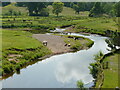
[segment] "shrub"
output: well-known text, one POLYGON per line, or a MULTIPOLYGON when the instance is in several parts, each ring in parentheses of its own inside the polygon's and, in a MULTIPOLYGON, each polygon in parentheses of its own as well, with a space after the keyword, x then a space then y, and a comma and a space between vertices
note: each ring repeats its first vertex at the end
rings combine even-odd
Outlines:
POLYGON ((41 16, 49 16, 49 14, 48 9, 45 9, 45 8, 41 10, 40 15, 41 16))
POLYGON ((97 63, 91 63, 90 66, 92 67, 89 67, 90 71, 90 74, 92 74, 93 78, 97 78, 97 74, 98 74, 99 67, 97 63))
POLYGON ((14 61, 10 61, 11 64, 16 64, 16 62, 14 61))
POLYGON ((18 71, 19 73, 20 69, 20 65, 18 63, 15 67, 16 71, 18 71))
POLYGON ((81 89, 84 87, 84 83, 80 80, 81 81, 77 81, 77 87, 81 89))
POLYGON ((13 72, 13 66, 11 65, 4 65, 2 66, 3 70, 4 73, 8 73, 13 72))
POLYGON ((79 44, 75 44, 70 47, 70 48, 76 51, 79 50, 80 50, 80 45, 79 44))

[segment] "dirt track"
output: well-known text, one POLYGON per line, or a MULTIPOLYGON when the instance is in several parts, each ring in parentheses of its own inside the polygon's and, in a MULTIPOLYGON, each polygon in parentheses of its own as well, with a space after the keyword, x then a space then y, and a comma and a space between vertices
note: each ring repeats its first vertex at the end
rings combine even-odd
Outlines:
POLYGON ((42 42, 45 41, 49 42, 48 43, 47 46, 53 53, 57 54, 58 53, 63 53, 71 51, 70 50, 70 48, 66 46, 64 46, 65 44, 64 39, 60 36, 51 35, 43 34, 33 34, 33 37, 42 42))

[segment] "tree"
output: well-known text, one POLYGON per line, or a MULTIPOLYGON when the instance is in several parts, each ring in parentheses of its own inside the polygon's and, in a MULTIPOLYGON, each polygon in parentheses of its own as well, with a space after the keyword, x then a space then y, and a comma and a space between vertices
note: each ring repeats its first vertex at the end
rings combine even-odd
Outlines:
POLYGON ((90 16, 91 17, 103 14, 103 9, 101 3, 102 2, 96 2, 93 7, 90 11, 89 17, 90 16))
POLYGON ((3 7, 8 5, 12 3, 8 2, 2 2, 2 5, 3 7))
POLYGON ((102 5, 104 13, 110 16, 115 16, 113 7, 115 3, 113 2, 102 2, 102 5))
POLYGON ((120 0, 119 2, 115 4, 114 8, 115 14, 117 17, 120 17, 120 0))
POLYGON ((61 13, 63 9, 64 3, 60 2, 54 2, 52 5, 53 9, 53 13, 57 15, 58 17, 59 13, 61 13))
POLYGON ((26 6, 29 12, 29 16, 38 15, 40 14, 40 12, 42 9, 47 7, 47 3, 43 2, 23 2, 25 3, 21 2, 17 2, 19 3, 16 5, 21 6, 26 6))
POLYGON ((79 6, 75 4, 74 3, 73 8, 75 11, 75 13, 79 14, 80 10, 79 6))
POLYGON ((116 31, 115 33, 114 31, 110 39, 107 39, 105 40, 108 45, 108 47, 111 48, 107 50, 112 51, 116 51, 117 50, 117 46, 119 46, 120 48, 120 33, 116 31))
POLYGON ((16 6, 23 7, 25 6, 25 2, 18 2, 17 1, 16 6))
POLYGON ((63 2, 64 4, 64 6, 69 7, 71 7, 71 2, 63 2))

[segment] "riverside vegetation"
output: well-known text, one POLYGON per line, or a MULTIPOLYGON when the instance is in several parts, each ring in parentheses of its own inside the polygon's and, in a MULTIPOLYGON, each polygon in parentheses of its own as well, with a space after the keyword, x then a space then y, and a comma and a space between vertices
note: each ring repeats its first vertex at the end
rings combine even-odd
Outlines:
MULTIPOLYGON (((116 35, 120 36, 120 32, 118 27, 120 27, 119 20, 119 13, 115 13, 113 12, 119 9, 117 9, 113 10, 113 6, 117 7, 120 3, 108 3, 104 4, 104 2, 100 7, 100 3, 65 3, 61 5, 63 6, 61 9, 63 8, 56 17, 52 12, 52 5, 51 3, 46 6, 41 7, 42 9, 38 8, 42 11, 40 11, 38 16, 35 14, 39 13, 35 10, 36 11, 34 14, 30 12, 30 7, 24 4, 22 4, 18 3, 16 6, 16 3, 8 3, 3 7, 2 8, 3 10, 2 15, 0 19, 2 20, 2 28, 0 31, 2 34, 2 46, 3 46, 1 51, 2 53, 2 57, 0 61, 0 67, 3 66, 0 69, 1 75, 6 75, 9 73, 19 71, 23 67, 30 64, 30 62, 32 62, 38 58, 47 55, 52 54, 52 53, 47 47, 43 46, 40 42, 33 38, 32 39, 32 34, 35 33, 46 33, 51 31, 49 30, 54 30, 56 27, 61 28, 67 28, 65 32, 73 32, 77 33, 81 32, 98 34, 106 36, 111 36, 116 35), (103 9, 107 11, 96 12, 95 10, 100 11, 96 9, 96 4, 99 8, 98 9, 102 10, 101 7, 103 7, 102 5, 105 5, 103 9), (86 5, 87 9, 85 8, 80 9, 80 5, 86 5), (109 5, 111 7, 108 9, 109 5), (74 13, 76 12, 77 14, 74 13)), ((109 87, 109 78, 113 76, 112 75, 108 77, 106 77, 106 76, 111 74, 112 72, 108 69, 103 70, 100 69, 98 70, 98 65, 100 65, 99 67, 103 67, 100 64, 100 60, 99 59, 95 64, 91 64, 91 66, 95 69, 94 71, 91 67, 91 75, 92 73, 94 78, 98 79, 98 81, 96 85, 99 86, 99 79, 101 79, 102 78, 97 78, 97 74, 96 73, 100 72, 104 73, 105 78, 102 87, 109 87)), ((63 36, 65 37, 64 41, 68 44, 69 42, 67 41, 70 41, 72 46, 70 47, 73 49, 80 50, 81 46, 81 45, 77 39, 77 41, 71 40, 73 39, 65 38, 68 36, 63 36)), ((88 41, 85 46, 86 46, 90 47, 93 43, 93 42, 85 38, 81 37, 82 38, 87 40, 88 41)), ((110 61, 112 62, 116 61, 118 53, 114 55, 115 59, 110 61)), ((109 63, 109 60, 112 56, 105 58, 103 61, 108 61, 109 63)), ((98 56, 99 57, 103 56, 102 53, 99 53, 98 56)), ((116 84, 111 86, 115 88, 116 84)), ((117 73, 115 72, 116 77, 117 77, 117 73)), ((111 80, 110 82, 112 82, 115 80, 111 80)))
POLYGON ((120 51, 120 50, 118 50, 113 52, 112 52, 105 55, 102 54, 102 52, 99 52, 99 53, 95 55, 95 59, 96 61, 95 63, 91 63, 89 68, 90 70, 90 72, 96 80, 95 83, 95 88, 107 88, 105 87, 110 88, 114 88, 119 87, 119 83, 118 79, 119 73, 118 64, 119 60, 118 59, 120 51), (114 82, 113 84, 109 84, 113 82, 114 82), (113 77, 115 78, 112 78, 113 77))

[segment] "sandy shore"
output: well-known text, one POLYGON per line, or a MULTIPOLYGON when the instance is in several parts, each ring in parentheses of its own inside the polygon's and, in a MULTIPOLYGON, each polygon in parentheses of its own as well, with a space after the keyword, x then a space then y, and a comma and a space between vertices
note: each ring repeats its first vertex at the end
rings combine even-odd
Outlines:
POLYGON ((65 46, 65 44, 64 39, 60 36, 51 35, 43 34, 33 34, 33 37, 42 42, 45 41, 47 41, 48 42, 47 47, 55 54, 63 53, 71 51, 69 47, 65 46))

